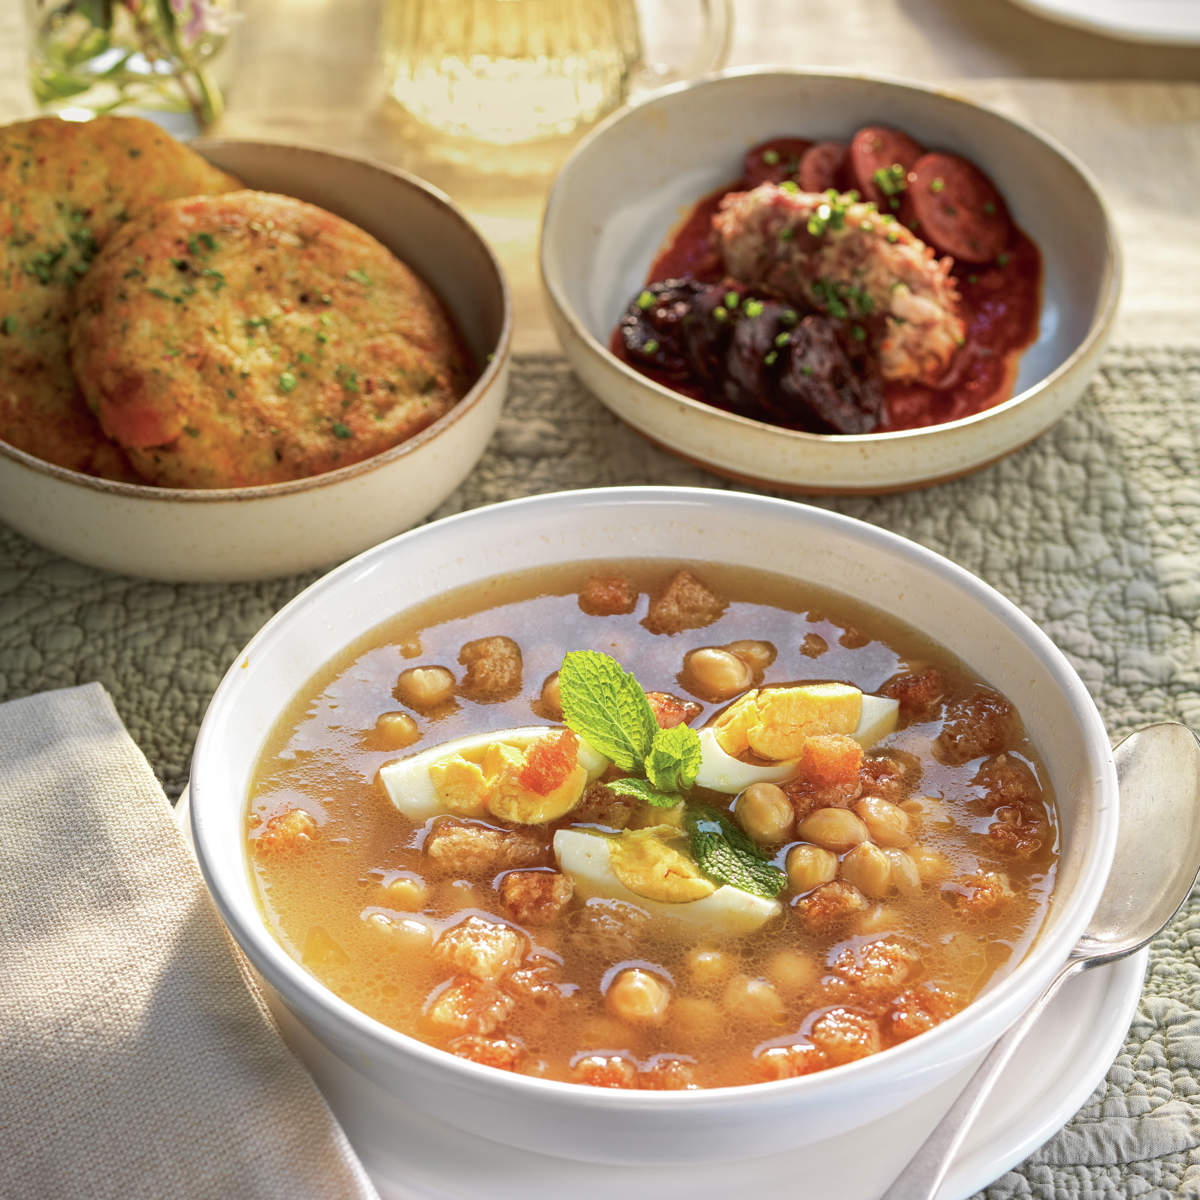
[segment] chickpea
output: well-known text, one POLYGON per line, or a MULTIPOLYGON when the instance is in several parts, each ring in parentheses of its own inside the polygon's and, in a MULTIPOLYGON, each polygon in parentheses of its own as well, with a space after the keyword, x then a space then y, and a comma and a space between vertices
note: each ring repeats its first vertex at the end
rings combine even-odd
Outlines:
POLYGON ((915 863, 912 858, 905 850, 896 848, 885 848, 883 852, 891 863, 891 884, 903 895, 913 895, 921 890, 922 882, 915 863))
POLYGON ((855 811, 865 824, 874 843, 881 847, 903 847, 912 843, 911 820, 909 814, 899 807, 879 797, 866 796, 855 805, 855 811))
POLYGON ((559 674, 556 670, 544 681, 540 695, 540 701, 546 716, 555 720, 562 720, 562 704, 559 674))
POLYGON ((894 932, 903 928, 899 914, 893 906, 876 902, 859 915, 856 922, 857 931, 861 934, 874 934, 886 932, 894 932))
POLYGON ((831 882, 836 876, 838 868, 838 859, 831 851, 811 844, 799 844, 790 849, 785 860, 785 866, 791 888, 798 894, 806 893, 823 884, 831 882))
POLYGON ((475 888, 469 880, 463 879, 454 879, 442 883, 439 888, 439 902, 452 911, 471 908, 479 907, 479 899, 475 888))
POLYGON ((713 1041, 723 1029, 724 1020, 720 1007, 711 999, 699 997, 683 996, 673 1000, 671 1007, 671 1029, 681 1037, 693 1042, 713 1041))
POLYGON ((420 730, 412 716, 407 713, 397 712, 386 712, 377 717, 375 729, 390 747, 401 748, 411 745, 420 739, 420 730))
POLYGON ((871 842, 862 842, 847 854, 841 864, 841 875, 871 899, 882 899, 891 889, 891 864, 884 852, 871 842))
POLYGON ((672 993, 666 982, 650 972, 639 968, 628 968, 619 972, 609 985, 605 997, 606 1008, 615 1017, 629 1024, 645 1026, 659 1026, 664 1022, 672 993))
POLYGON ((784 1019, 786 1012, 784 1003, 773 984, 764 979, 740 975, 730 980, 722 993, 722 1005, 727 1012, 734 1016, 762 1024, 777 1023, 784 1019))
POLYGON ((946 856, 939 851, 918 842, 907 849, 922 882, 940 883, 951 875, 953 868, 946 856))
POLYGON ((868 830, 863 821, 850 810, 837 808, 822 808, 814 811, 800 823, 797 833, 800 838, 837 852, 845 851, 868 839, 868 830))
POLYGON ((393 919, 381 913, 373 913, 364 917, 368 924, 389 936, 393 944, 407 951, 425 951, 431 949, 433 941, 433 930, 425 921, 412 917, 393 919))
POLYGON ((388 907, 412 912, 423 908, 426 899, 427 891, 425 883, 418 875, 402 875, 394 878, 384 885, 385 901, 388 907))
POLYGON ((749 688, 753 682, 753 672, 748 664, 742 658, 726 649, 714 647, 705 647, 690 652, 684 659, 683 679, 688 689, 694 694, 710 701, 719 701, 729 699, 749 688))
POLYGON ((978 936, 961 931, 953 934, 943 943, 945 957, 952 963, 954 971, 964 977, 976 976, 987 968, 987 957, 984 940, 978 936))
POLYGON ((756 782, 744 789, 736 801, 735 813, 743 829, 755 842, 768 845, 781 843, 788 839, 794 820, 794 810, 784 791, 774 783, 756 782))
POLYGON ((583 1024, 580 1044, 588 1048, 611 1050, 623 1048, 629 1039, 629 1030, 623 1023, 607 1013, 592 1015, 583 1024))
POLYGON ((698 988, 707 988, 723 981, 731 974, 734 966, 734 960, 725 953, 716 949, 696 948, 688 952, 686 963, 689 978, 698 988))
POLYGON ((788 996, 796 996, 814 985, 822 975, 822 965, 814 955, 799 950, 783 949, 771 956, 766 965, 766 975, 780 992, 788 996))
POLYGON ((774 662, 777 654, 776 648, 769 642, 756 640, 739 640, 727 644, 724 648, 740 658, 756 673, 761 673, 774 662))
POLYGON ((401 673, 397 683, 396 692, 399 698, 410 707, 422 712, 433 710, 453 698, 455 687, 454 675, 443 666, 408 668, 401 673))

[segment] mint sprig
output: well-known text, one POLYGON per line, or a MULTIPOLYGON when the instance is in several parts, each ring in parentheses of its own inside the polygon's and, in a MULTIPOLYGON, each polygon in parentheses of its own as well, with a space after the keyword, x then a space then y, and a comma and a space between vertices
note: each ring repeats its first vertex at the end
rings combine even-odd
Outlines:
POLYGON ((692 854, 701 870, 713 880, 768 899, 773 899, 787 884, 786 874, 766 859, 757 845, 735 824, 719 811, 708 806, 696 805, 687 809, 686 820, 692 854))
POLYGON ((609 783, 610 789, 660 807, 670 807, 681 802, 681 793, 693 785, 700 767, 701 747, 697 733, 685 724, 661 730, 640 684, 611 657, 596 651, 572 651, 565 655, 558 675, 565 725, 632 778, 609 783))
POLYGON ((698 734, 687 725, 681 724, 668 729, 657 729, 649 752, 644 763, 646 776, 655 787, 663 792, 684 792, 694 783, 700 768, 702 752, 698 734))
POLYGON ((565 655, 558 674, 564 719, 569 728, 622 770, 641 774, 643 761, 650 752, 658 726, 643 690, 636 680, 608 655, 594 651, 572 651, 565 655))
POLYGON ((673 807, 682 801, 682 797, 677 793, 657 790, 649 780, 635 777, 628 777, 608 782, 606 786, 616 794, 630 797, 636 800, 645 802, 656 807, 673 807))

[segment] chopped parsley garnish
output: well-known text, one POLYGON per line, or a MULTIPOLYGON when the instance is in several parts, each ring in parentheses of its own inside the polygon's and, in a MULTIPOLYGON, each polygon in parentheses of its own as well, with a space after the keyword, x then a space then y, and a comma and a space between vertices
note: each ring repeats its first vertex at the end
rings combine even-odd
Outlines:
POLYGON ((848 193, 844 198, 831 189, 827 194, 827 199, 821 203, 808 219, 806 227, 810 234, 817 237, 823 236, 828 230, 838 231, 844 228, 852 193, 848 193))
POLYGON ((935 194, 941 193, 944 189, 945 185, 944 180, 940 177, 936 177, 929 183, 929 191, 935 194))
POLYGON ((726 292, 723 299, 726 308, 733 309, 739 305, 740 298, 737 292, 731 290, 726 292))
POLYGON ((654 303, 654 295, 648 290, 643 290, 637 298, 636 303, 638 308, 643 311, 649 309, 654 303))
POLYGON ((371 279, 361 268, 355 268, 346 272, 346 278, 365 286, 371 286, 371 279))
POLYGON ((751 318, 755 318, 763 314, 764 308, 762 301, 752 298, 747 299, 743 307, 743 311, 746 317, 751 318))
POLYGON ((1010 260, 1010 254, 1003 252, 997 255, 996 260, 997 265, 1004 268, 1010 260))
POLYGON ((294 390, 297 385, 297 379, 295 375, 289 371, 283 371, 278 378, 278 383, 281 391, 285 393, 289 393, 294 390))
POLYGON ((352 436, 352 432, 348 426, 340 422, 334 422, 331 427, 334 435, 340 439, 348 439, 352 436))
POLYGON ((763 152, 762 158, 763 163, 769 166, 773 166, 778 164, 780 160, 779 152, 773 149, 769 149, 763 152))
POLYGON ((17 326, 16 320, 13 316, 9 315, 4 317, 0 324, 0 332, 6 335, 12 334, 15 330, 17 326))
POLYGON ((888 199, 889 207, 895 209, 899 207, 898 197, 907 187, 905 167, 898 163, 894 163, 889 166, 878 168, 873 174, 873 179, 877 187, 888 199))
POLYGON ((649 339, 644 343, 643 348, 644 353, 651 355, 655 354, 659 348, 659 344, 657 340, 653 339, 649 339))

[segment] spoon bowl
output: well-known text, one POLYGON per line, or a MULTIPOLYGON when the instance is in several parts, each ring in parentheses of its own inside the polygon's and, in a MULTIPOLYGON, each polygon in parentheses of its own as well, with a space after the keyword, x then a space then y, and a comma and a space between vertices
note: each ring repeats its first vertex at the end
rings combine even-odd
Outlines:
POLYGON ((1066 980, 1083 970, 1111 962, 1140 950, 1166 926, 1188 897, 1200 871, 1200 738, 1181 723, 1160 723, 1129 735, 1114 751, 1120 802, 1117 848, 1107 882, 1092 919, 1067 960, 1034 1004, 994 1045, 962 1092, 881 1200, 934 1200, 953 1158, 1016 1047, 1066 980))

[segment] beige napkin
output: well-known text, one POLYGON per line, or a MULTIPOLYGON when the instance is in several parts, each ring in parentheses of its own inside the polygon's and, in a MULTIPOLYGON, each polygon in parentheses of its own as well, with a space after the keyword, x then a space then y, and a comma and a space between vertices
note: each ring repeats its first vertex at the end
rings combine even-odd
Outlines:
POLYGON ((101 685, 93 684, 0 704, 0 1196, 54 1198, 308 1198, 375 1197, 371 1184, 312 1081, 279 1039, 259 999, 248 989, 233 950, 172 819, 166 798, 101 685))

